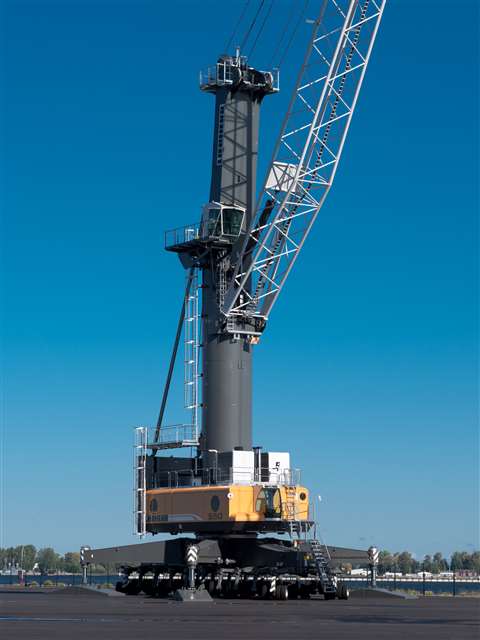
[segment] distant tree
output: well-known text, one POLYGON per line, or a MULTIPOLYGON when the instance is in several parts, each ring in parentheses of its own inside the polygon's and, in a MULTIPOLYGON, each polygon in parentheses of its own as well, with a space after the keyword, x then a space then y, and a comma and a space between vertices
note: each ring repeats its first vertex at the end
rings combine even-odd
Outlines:
POLYGON ((473 569, 473 559, 468 552, 462 551, 457 551, 452 554, 450 565, 451 570, 454 571, 465 569, 473 569))
POLYGON ((81 571, 80 560, 80 554, 76 552, 66 552, 64 558, 63 567, 66 572, 71 573, 78 573, 81 571))
POLYGON ((476 551, 471 555, 471 559, 472 569, 478 574, 480 574, 480 551, 476 551))
POLYGON ((468 552, 463 552, 463 568, 467 570, 473 570, 473 561, 472 554, 466 553, 468 552))
POLYGON ((37 560, 40 572, 43 574, 51 571, 55 571, 58 567, 59 561, 59 557, 52 548, 43 548, 38 551, 37 556, 37 560))
POLYGON ((448 570, 448 563, 443 557, 442 553, 436 552, 433 557, 432 562, 432 572, 435 574, 448 570))
POLYGON ((413 573, 416 569, 416 562, 409 551, 405 551, 397 555, 396 564, 398 568, 401 573, 413 573))
POLYGON ((15 564, 16 560, 15 559, 16 555, 14 547, 9 547, 5 549, 5 561, 4 563, 5 567, 8 567, 15 564))
POLYGON ((106 574, 106 569, 103 565, 99 564, 93 564, 91 569, 93 574, 106 574))
POLYGON ((24 545, 23 550, 22 556, 23 556, 22 568, 27 571, 31 571, 32 570, 36 560, 36 553, 37 553, 35 545, 27 544, 29 545, 24 545))
POLYGON ((426 572, 433 572, 433 561, 431 556, 426 554, 422 563, 422 570, 426 572))
POLYGON ((393 570, 394 559, 391 553, 387 550, 383 550, 379 552, 378 570, 379 574, 383 575, 385 573, 393 570))
POLYGON ((0 568, 7 568, 10 566, 14 567, 17 566, 29 570, 32 568, 35 561, 36 551, 35 547, 32 545, 19 545, 16 547, 0 548, 0 568))

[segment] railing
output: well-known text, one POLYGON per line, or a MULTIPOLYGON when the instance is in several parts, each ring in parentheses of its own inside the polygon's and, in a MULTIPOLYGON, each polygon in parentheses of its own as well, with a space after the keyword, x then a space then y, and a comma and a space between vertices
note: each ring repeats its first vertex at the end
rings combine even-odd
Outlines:
MULTIPOLYGON (((203 89, 208 89, 208 87, 230 85, 238 82, 240 78, 245 82, 254 84, 258 81, 258 77, 253 76, 251 70, 247 65, 246 58, 241 57, 238 64, 233 64, 231 60, 226 59, 218 62, 214 65, 209 67, 204 71, 200 71, 199 80, 200 87, 203 89)), ((272 91, 279 91, 279 69, 275 68, 270 72, 271 84, 272 91)))
POLYGON ((200 223, 188 225, 170 230, 165 231, 165 248, 169 248, 197 240, 210 241, 220 241, 228 244, 238 237, 239 233, 227 233, 227 229, 225 224, 225 232, 223 229, 224 226, 220 220, 220 224, 213 225, 207 221, 200 223))
POLYGON ((177 424, 175 425, 162 426, 162 427, 156 440, 149 435, 148 440, 147 448, 167 448, 177 446, 198 446, 198 437, 196 425, 186 424, 177 424))
POLYGON ((147 429, 143 427, 135 428, 134 459, 133 463, 134 479, 134 533, 142 537, 146 532, 146 512, 145 508, 146 488, 146 466, 147 444, 147 429))
POLYGON ((261 474, 249 468, 224 468, 212 466, 204 468, 196 474, 189 468, 157 472, 155 480, 155 488, 173 488, 191 486, 228 485, 232 484, 247 485, 258 484, 264 486, 299 486, 300 470, 285 470, 279 474, 276 470, 261 469, 261 474))
POLYGON ((183 244, 201 238, 201 224, 197 223, 165 231, 165 248, 183 244))

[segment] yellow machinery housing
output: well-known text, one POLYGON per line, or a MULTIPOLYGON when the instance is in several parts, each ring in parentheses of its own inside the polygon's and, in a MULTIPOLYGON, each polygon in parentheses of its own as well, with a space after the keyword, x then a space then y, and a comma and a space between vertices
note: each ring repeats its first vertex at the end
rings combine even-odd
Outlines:
POLYGON ((169 532, 174 533, 193 531, 197 533, 221 531, 222 533, 230 531, 241 532, 279 532, 288 531, 294 521, 308 521, 309 507, 309 496, 306 487, 281 485, 277 486, 229 484, 225 485, 151 489, 146 491, 146 530, 151 533, 169 532))

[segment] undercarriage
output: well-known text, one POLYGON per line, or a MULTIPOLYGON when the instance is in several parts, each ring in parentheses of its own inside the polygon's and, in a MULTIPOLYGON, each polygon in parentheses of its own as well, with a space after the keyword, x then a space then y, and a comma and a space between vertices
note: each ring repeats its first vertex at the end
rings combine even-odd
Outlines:
POLYGON ((82 546, 81 557, 85 573, 89 564, 113 564, 121 571, 116 587, 117 591, 130 595, 144 594, 161 598, 174 597, 183 590, 188 590, 195 600, 195 594, 205 592, 214 598, 307 599, 316 594, 323 595, 324 599, 347 599, 349 595, 347 587, 340 577, 342 564, 366 565, 369 561, 367 551, 325 546, 316 539, 283 541, 276 538, 231 535, 214 538, 192 538, 180 537, 172 540, 94 550, 82 546))

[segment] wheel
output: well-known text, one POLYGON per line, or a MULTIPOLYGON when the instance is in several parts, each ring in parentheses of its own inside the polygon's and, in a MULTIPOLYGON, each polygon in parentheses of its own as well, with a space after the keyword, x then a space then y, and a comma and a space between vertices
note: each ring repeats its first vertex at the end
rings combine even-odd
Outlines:
POLYGON ((155 587, 154 580, 152 579, 141 579, 139 582, 140 590, 141 590, 148 596, 153 597, 155 593, 155 587))
POLYGON ((269 596, 269 588, 266 582, 264 581, 263 581, 260 586, 259 589, 259 594, 260 598, 265 599, 269 596))
POLYGON ((340 583, 337 588, 337 597, 338 599, 347 600, 349 597, 349 590, 346 584, 340 583))
POLYGON ((276 587, 275 597, 276 599, 285 601, 288 600, 288 589, 287 585, 280 585, 276 587))
POLYGON ((301 599, 310 599, 310 589, 306 585, 302 585, 299 590, 299 594, 301 599))
POLYGON ((211 580, 207 580, 205 585, 208 592, 212 597, 215 594, 216 588, 215 580, 213 579, 209 579, 211 580))
POLYGON ((324 599, 327 600, 331 600, 335 599, 336 595, 336 593, 334 592, 325 592, 324 595, 324 599))
POLYGON ((124 588, 124 593, 127 595, 137 595, 141 592, 141 587, 140 583, 138 579, 133 579, 128 581, 128 582, 124 588))
POLYGON ((125 593, 125 591, 127 583, 126 581, 117 581, 115 587, 116 592, 125 593))
POLYGON ((288 597, 290 600, 294 600, 298 598, 299 594, 299 589, 297 585, 295 584, 291 584, 288 588, 288 597))
POLYGON ((164 598, 168 597, 169 593, 170 593, 171 589, 170 581, 168 580, 162 579, 157 582, 155 590, 155 596, 159 598, 164 598))

